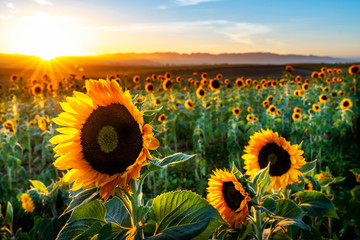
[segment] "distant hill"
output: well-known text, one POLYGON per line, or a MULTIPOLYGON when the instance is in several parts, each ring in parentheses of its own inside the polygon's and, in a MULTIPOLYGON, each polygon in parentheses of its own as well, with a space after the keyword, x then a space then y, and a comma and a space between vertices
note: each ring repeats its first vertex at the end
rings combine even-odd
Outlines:
MULTIPOLYGON (((85 66, 98 65, 105 65, 114 66, 118 65, 129 66, 164 66, 197 65, 231 64, 275 64, 316 63, 341 63, 352 62, 353 60, 349 59, 329 57, 325 56, 303 55, 295 55, 293 54, 283 55, 272 53, 265 53, 261 52, 255 53, 227 53, 219 54, 199 53, 183 54, 172 52, 157 52, 153 53, 126 53, 106 54, 91 56, 83 56, 61 57, 55 58, 65 63, 85 66)), ((39 58, 31 56, 16 54, 0 54, 0 67, 14 67, 15 64, 18 67, 24 67, 21 65, 29 65, 29 62, 39 61, 39 58)))

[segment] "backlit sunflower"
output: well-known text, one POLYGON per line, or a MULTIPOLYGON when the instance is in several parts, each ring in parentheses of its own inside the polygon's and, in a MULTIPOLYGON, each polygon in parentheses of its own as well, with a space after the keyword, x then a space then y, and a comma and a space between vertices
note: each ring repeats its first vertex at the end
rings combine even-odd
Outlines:
POLYGON ((40 84, 36 84, 32 87, 32 91, 33 95, 38 96, 42 94, 43 90, 43 86, 40 84))
POLYGON ((244 160, 246 174, 252 177, 255 176, 258 171, 267 167, 270 161, 269 173, 271 180, 271 187, 274 187, 276 191, 280 188, 285 189, 287 185, 291 184, 294 182, 298 182, 298 177, 302 174, 298 169, 306 163, 303 157, 302 158, 303 151, 298 149, 298 145, 290 145, 290 142, 284 138, 280 137, 278 133, 271 130, 261 130, 250 137, 249 144, 245 148, 244 152, 247 153, 242 156, 244 160))
POLYGON ((256 90, 260 90, 261 88, 262 87, 258 84, 257 86, 256 84, 256 90))
POLYGON ((308 83, 304 83, 302 86, 303 91, 308 91, 309 89, 309 84, 308 83))
POLYGON ((165 114, 161 114, 158 118, 158 121, 161 122, 165 122, 166 120, 166 115, 165 114))
POLYGON ((206 91, 203 87, 199 87, 198 89, 197 87, 196 93, 197 97, 201 99, 206 97, 206 91))
POLYGON ((35 209, 35 205, 29 193, 24 193, 20 196, 21 204, 21 205, 24 210, 24 212, 29 213, 34 211, 35 209))
POLYGON ((171 90, 170 89, 172 85, 172 80, 168 79, 167 78, 164 82, 163 80, 162 86, 165 91, 171 90))
POLYGON ((286 65, 285 70, 285 71, 290 72, 294 71, 294 67, 293 67, 290 65, 286 65))
POLYGON ((302 110, 301 112, 301 108, 297 107, 296 106, 293 110, 293 112, 301 114, 302 110))
POLYGON ((203 72, 201 75, 202 80, 203 79, 207 79, 208 75, 206 72, 203 72))
POLYGON ((140 76, 139 75, 135 75, 134 77, 133 75, 133 82, 136 83, 136 84, 140 82, 140 76))
POLYGON ((216 78, 217 80, 221 80, 223 76, 220 72, 219 74, 216 75, 216 78))
POLYGON ((262 104, 263 104, 263 107, 268 108, 270 104, 268 100, 264 100, 262 104))
POLYGON ((318 100, 322 103, 325 103, 329 101, 330 100, 328 96, 325 94, 321 94, 318 99, 320 99, 318 100))
POLYGON ((11 120, 6 120, 3 124, 4 127, 9 130, 15 133, 16 133, 15 123, 11 120))
POLYGON ((299 121, 301 117, 301 114, 299 113, 294 112, 292 115, 292 119, 295 121, 299 121))
POLYGON ((219 79, 213 79, 209 82, 209 86, 212 91, 216 91, 220 90, 221 86, 221 83, 219 79))
POLYGON ((191 100, 192 99, 187 99, 184 104, 184 105, 187 109, 191 109, 195 108, 195 106, 191 100))
POLYGON ((280 116, 282 115, 282 111, 280 110, 276 110, 276 114, 280 116))
POLYGON ((318 104, 314 104, 313 103, 312 108, 315 112, 319 112, 320 110, 320 106, 318 104))
POLYGON ((253 120, 253 116, 250 114, 248 114, 246 118, 248 122, 251 122, 253 120))
POLYGON ((341 101, 340 105, 342 110, 343 109, 348 109, 352 107, 353 106, 352 102, 349 98, 345 98, 341 101))
POLYGON ((240 115, 241 111, 239 107, 236 107, 232 109, 232 111, 233 115, 238 116, 240 115))
POLYGON ((53 119, 54 123, 65 127, 56 129, 61 134, 51 138, 50 142, 57 145, 54 149, 58 158, 53 164, 60 170, 68 170, 63 180, 73 183, 72 190, 85 189, 94 185, 99 188, 100 196, 106 201, 114 192, 116 185, 131 193, 130 180, 139 178, 141 167, 147 164, 147 158, 151 158, 149 151, 156 149, 159 145, 158 140, 154 138, 151 126, 144 123, 141 112, 134 106, 129 91, 123 92, 116 81, 95 80, 86 80, 87 94, 74 92, 75 97, 66 97, 67 102, 60 103, 65 112, 60 113, 57 118, 53 119))
POLYGON ((348 70, 349 74, 354 75, 358 73, 359 73, 360 70, 360 66, 358 65, 354 65, 350 66, 348 70))
POLYGON ((253 107, 249 106, 248 105, 247 110, 249 113, 252 112, 252 108, 253 107))
POLYGON ((319 73, 315 71, 311 74, 311 78, 318 78, 319 77, 319 73))
POLYGON ((270 94, 267 98, 268 101, 271 102, 273 101, 274 97, 271 95, 270 94))
POLYGON ((239 87, 243 87, 244 85, 244 81, 242 79, 238 78, 235 83, 237 83, 235 84, 239 87))
POLYGON ((155 89, 154 85, 150 82, 148 82, 145 86, 145 88, 146 92, 150 92, 149 93, 154 91, 155 89))
POLYGON ((39 117, 37 123, 38 123, 38 127, 43 131, 45 131, 47 126, 47 124, 45 118, 41 117, 39 117))
POLYGON ((233 173, 226 170, 215 170, 213 175, 209 178, 208 184, 209 186, 207 189, 208 193, 207 198, 210 204, 216 208, 224 220, 231 226, 237 228, 247 224, 247 217, 249 214, 249 205, 248 205, 251 200, 251 198, 242 185, 233 173))
POLYGON ((271 114, 275 113, 276 111, 276 107, 274 105, 270 105, 268 108, 268 112, 271 114))

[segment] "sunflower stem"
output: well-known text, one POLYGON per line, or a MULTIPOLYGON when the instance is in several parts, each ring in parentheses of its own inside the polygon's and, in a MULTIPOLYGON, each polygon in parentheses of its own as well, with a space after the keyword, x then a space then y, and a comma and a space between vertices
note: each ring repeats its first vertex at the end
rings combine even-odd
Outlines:
POLYGON ((116 195, 122 202, 125 208, 129 214, 132 226, 133 227, 135 226, 134 217, 135 217, 134 214, 133 210, 132 203, 126 194, 126 192, 124 192, 120 190, 121 191, 116 191, 116 195))
POLYGON ((261 216, 261 212, 260 210, 256 210, 255 207, 251 207, 253 208, 254 216, 254 223, 256 223, 252 226, 255 226, 255 232, 256 238, 257 240, 261 240, 262 238, 263 229, 261 216))

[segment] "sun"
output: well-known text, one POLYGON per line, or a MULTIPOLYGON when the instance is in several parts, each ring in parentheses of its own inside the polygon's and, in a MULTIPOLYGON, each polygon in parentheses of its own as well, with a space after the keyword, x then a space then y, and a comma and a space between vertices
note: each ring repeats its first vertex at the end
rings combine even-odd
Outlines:
POLYGON ((25 16, 17 22, 13 24, 12 29, 8 36, 11 52, 21 54, 38 56, 44 60, 50 60, 59 56, 65 56, 84 55, 83 48, 86 37, 78 31, 78 29, 72 18, 66 17, 55 16, 48 13, 37 13, 31 16, 25 16))

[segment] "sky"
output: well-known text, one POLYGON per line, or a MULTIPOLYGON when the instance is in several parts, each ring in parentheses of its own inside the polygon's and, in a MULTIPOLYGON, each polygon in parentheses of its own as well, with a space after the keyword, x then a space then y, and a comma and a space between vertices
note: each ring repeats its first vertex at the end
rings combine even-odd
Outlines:
POLYGON ((39 56, 45 58, 59 56, 92 55, 107 53, 120 53, 173 52, 186 53, 203 52, 216 54, 225 53, 267 52, 282 54, 296 54, 356 58, 360 58, 360 0, 331 1, 307 0, 168 0, 82 0, 0 0, 0 53, 16 53, 39 56))

